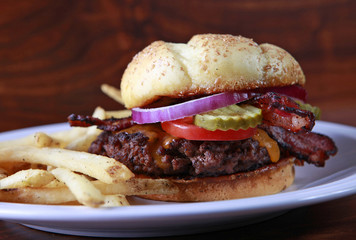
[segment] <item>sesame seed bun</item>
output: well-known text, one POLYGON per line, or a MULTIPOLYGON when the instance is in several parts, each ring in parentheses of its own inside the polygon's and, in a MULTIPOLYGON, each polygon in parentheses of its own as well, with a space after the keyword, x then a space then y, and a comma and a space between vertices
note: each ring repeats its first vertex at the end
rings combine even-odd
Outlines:
POLYGON ((153 42, 135 56, 125 71, 121 83, 121 88, 123 100, 126 108, 141 107, 151 103, 163 97, 169 97, 176 98, 217 93, 228 91, 234 91, 266 87, 283 86, 297 84, 304 86, 305 82, 305 77, 299 64, 288 52, 274 45, 265 43, 260 45, 250 39, 239 36, 212 34, 194 35, 187 44, 181 43, 171 43, 160 41, 153 42))

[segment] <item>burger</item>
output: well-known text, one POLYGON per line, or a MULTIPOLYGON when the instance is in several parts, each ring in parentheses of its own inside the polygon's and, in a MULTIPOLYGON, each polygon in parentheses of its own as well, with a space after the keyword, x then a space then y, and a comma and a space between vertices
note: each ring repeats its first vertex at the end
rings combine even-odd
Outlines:
POLYGON ((132 110, 132 114, 129 118, 101 120, 72 114, 69 119, 72 125, 95 125, 104 130, 90 146, 89 152, 114 158, 127 166, 137 177, 170 179, 180 190, 175 194, 165 195, 148 195, 143 197, 150 199, 168 201, 209 201, 251 197, 278 193, 290 186, 295 179, 294 166, 306 163, 322 168, 329 157, 336 154, 337 149, 334 143, 329 137, 311 131, 319 114, 319 109, 306 103, 305 77, 299 64, 288 52, 274 45, 265 43, 260 45, 250 39, 240 36, 213 34, 194 35, 187 44, 158 41, 152 43, 136 55, 126 69, 121 80, 121 93, 125 107, 132 110))

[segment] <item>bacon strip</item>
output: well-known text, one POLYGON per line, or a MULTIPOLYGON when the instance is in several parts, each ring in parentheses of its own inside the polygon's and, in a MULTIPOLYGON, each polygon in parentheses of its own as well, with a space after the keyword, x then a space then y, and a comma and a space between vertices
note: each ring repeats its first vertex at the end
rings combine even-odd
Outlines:
POLYGON ((131 117, 118 119, 116 118, 112 118, 103 120, 90 116, 72 114, 68 117, 68 121, 71 127, 72 126, 87 127, 91 126, 96 125, 98 129, 99 129, 112 132, 119 131, 132 126, 135 125, 135 124, 131 117))
POLYGON ((298 104, 289 97, 270 92, 263 95, 257 96, 247 102, 261 109, 262 109, 263 119, 263 123, 270 125, 278 126, 293 132, 297 132, 303 130, 311 130, 315 123, 315 118, 312 112, 300 109, 298 104))
POLYGON ((273 139, 277 141, 280 146, 299 159, 304 160, 319 167, 325 166, 325 161, 331 156, 335 155, 337 152, 337 148, 333 140, 326 136, 321 134, 316 133, 303 130, 296 133, 290 132, 285 129, 281 127, 263 124, 259 126, 259 127, 267 132, 273 139))

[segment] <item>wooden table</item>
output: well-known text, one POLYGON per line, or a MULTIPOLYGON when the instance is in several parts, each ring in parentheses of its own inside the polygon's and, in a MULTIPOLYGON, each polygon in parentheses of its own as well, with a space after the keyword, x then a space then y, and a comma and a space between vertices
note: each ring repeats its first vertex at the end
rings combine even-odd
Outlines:
MULTIPOLYGON (((322 120, 356 126, 356 44, 356 28, 355 1, 311 1, 307 0, 295 1, 212 1, 129 1, 22 1, 2 0, 0 6, 0 132, 25 127, 66 121, 66 117, 71 113, 88 114, 98 105, 108 109, 121 109, 123 108, 100 92, 99 87, 103 82, 119 86, 120 78, 126 66, 135 53, 151 42, 158 39, 177 42, 186 42, 195 33, 228 33, 250 37, 259 42, 269 42, 287 49, 300 63, 307 78, 306 88, 309 94, 309 102, 322 108, 322 120)), ((315 205, 292 210, 283 215, 268 221, 234 229, 206 234, 166 238, 160 239, 236 239, 354 239, 356 235, 356 195, 315 205)), ((17 224, 0 221, 0 239, 83 239, 81 237, 58 235, 30 229, 17 224)))

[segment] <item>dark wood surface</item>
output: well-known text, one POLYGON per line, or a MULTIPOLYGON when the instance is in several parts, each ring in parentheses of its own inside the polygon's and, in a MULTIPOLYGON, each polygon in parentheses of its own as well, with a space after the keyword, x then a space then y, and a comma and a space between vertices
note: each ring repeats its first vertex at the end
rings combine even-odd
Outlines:
MULTIPOLYGON (((322 107, 322 120, 356 126, 356 8, 355 1, 339 0, 328 0, 312 1, 308 0, 292 1, 273 0, 269 1, 234 1, 230 0, 216 1, 211 0, 203 1, 194 0, 168 1, 163 0, 139 1, 64 1, 27 0, 20 1, 0 0, 0 132, 25 127, 66 121, 66 117, 71 113, 90 114, 98 104, 107 109, 121 109, 122 107, 101 93, 99 87, 103 82, 119 86, 121 76, 131 58, 139 51, 151 42, 158 39, 175 42, 187 42, 192 35, 199 33, 227 33, 249 37, 260 43, 267 42, 278 45, 288 50, 300 63, 307 78, 307 89, 310 103, 322 107)), ((243 239, 354 239, 356 235, 356 195, 345 198, 293 210, 281 216, 265 222, 226 231, 191 236, 164 238, 162 239, 234 239, 238 238, 243 239)), ((8 222, 0 222, 0 239, 81 239, 81 237, 67 236, 41 232, 8 222)))

